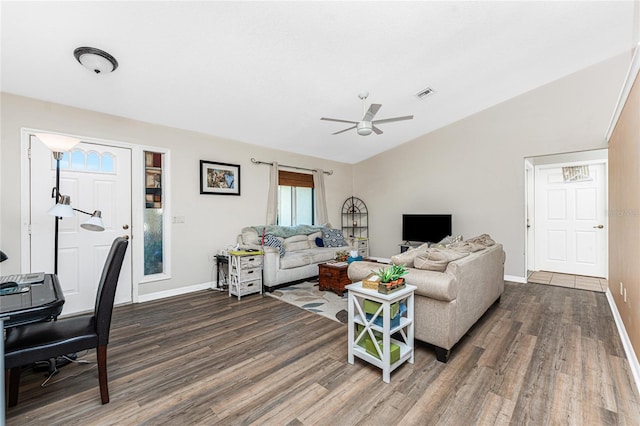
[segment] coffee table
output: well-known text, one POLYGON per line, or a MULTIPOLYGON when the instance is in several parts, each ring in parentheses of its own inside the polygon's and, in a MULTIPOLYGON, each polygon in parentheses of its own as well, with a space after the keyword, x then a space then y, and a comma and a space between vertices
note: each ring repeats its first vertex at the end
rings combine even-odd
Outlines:
POLYGON ((347 276, 348 262, 327 262, 327 263, 318 264, 319 290, 330 290, 341 296, 345 293, 345 286, 351 284, 351 282, 347 276))

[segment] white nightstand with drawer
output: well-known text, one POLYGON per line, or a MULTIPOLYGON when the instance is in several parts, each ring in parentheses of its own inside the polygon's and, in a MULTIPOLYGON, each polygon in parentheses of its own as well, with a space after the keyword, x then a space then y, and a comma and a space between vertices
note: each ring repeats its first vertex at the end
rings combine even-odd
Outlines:
POLYGON ((262 252, 249 252, 240 250, 229 252, 229 296, 237 296, 238 300, 243 296, 256 293, 262 293, 262 252))
POLYGON ((354 240, 353 247, 358 250, 360 256, 364 258, 369 257, 369 249, 368 238, 355 238, 354 240))

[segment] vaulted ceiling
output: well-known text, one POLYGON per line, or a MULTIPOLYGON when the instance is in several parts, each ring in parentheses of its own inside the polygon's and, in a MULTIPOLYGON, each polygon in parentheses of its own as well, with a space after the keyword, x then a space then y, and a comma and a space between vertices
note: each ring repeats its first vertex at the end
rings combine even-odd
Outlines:
POLYGON ((638 41, 638 1, 430 2, 159 2, 151 1, 129 2, 1 2, 1 64, 0 87, 2 91, 90 110, 203 133, 242 142, 351 163, 355 163, 523 93, 632 49, 638 41), (358 93, 369 91, 368 103, 382 103, 377 119, 414 114, 414 120, 378 125, 385 133, 360 136, 353 130, 337 135, 330 134, 350 125, 319 120, 321 116, 357 121, 364 115, 358 93), (120 67, 111 74, 95 75, 77 63, 72 53, 79 45, 101 48, 117 58, 120 67), (435 93, 421 100, 415 94, 429 86, 435 93))

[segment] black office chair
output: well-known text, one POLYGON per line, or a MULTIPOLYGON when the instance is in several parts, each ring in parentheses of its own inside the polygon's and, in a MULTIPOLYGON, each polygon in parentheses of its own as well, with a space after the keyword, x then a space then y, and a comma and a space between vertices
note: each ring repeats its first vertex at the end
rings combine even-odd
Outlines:
POLYGON ((97 292, 95 309, 93 313, 49 322, 36 323, 8 329, 5 344, 5 371, 8 387, 8 401, 10 407, 17 405, 21 366, 75 352, 96 348, 100 390, 102 405, 109 402, 106 365, 108 340, 116 288, 128 241, 119 236, 114 241, 105 263, 97 292))

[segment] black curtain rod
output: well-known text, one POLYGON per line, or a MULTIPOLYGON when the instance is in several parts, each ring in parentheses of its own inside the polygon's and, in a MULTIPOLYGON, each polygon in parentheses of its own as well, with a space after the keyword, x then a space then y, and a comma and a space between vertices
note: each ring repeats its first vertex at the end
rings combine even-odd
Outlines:
MULTIPOLYGON (((285 164, 279 164, 279 166, 300 170, 303 170, 315 172, 317 170, 313 169, 305 168, 301 167, 284 165, 285 164)), ((273 166, 273 162, 266 162, 257 160, 253 158, 251 158, 251 162, 257 165, 264 164, 273 166)), ((333 174, 333 170, 328 170, 330 171, 323 171, 324 174, 331 175, 333 174)))

